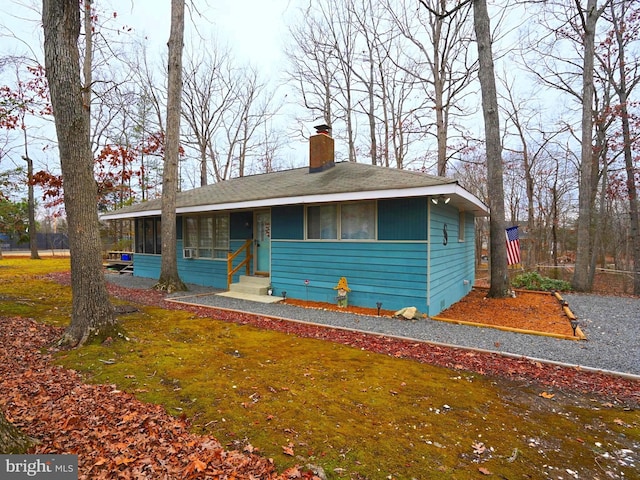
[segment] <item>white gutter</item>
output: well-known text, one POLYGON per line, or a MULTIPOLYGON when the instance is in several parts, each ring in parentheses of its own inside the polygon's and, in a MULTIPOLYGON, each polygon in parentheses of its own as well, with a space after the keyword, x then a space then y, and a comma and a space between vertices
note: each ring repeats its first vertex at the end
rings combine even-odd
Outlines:
MULTIPOLYGON (((418 197, 423 196, 437 196, 442 195, 449 196, 452 200, 451 205, 463 204, 463 210, 472 212, 479 216, 489 216, 488 207, 479 199, 456 183, 426 187, 421 187, 351 192, 328 194, 304 195, 289 197, 283 197, 215 204, 196 205, 176 208, 176 213, 180 214, 258 208, 299 204, 309 204, 347 201, 418 197)), ((122 213, 112 212, 100 216, 101 220, 110 220, 161 215, 161 209, 122 213)))

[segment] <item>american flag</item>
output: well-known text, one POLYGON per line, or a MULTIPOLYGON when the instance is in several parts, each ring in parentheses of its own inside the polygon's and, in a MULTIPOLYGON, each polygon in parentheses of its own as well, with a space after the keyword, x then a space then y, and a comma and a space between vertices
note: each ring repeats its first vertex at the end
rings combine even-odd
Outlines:
POLYGON ((506 229, 506 237, 507 255, 508 265, 512 265, 519 264, 521 260, 520 245, 518 230, 518 226, 514 226, 506 229))

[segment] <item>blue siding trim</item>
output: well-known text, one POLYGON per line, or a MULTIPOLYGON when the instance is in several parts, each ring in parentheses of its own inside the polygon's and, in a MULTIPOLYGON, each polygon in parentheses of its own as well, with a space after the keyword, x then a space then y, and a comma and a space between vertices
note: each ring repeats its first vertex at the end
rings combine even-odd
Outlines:
POLYGON ((279 239, 300 240, 304 239, 304 205, 295 205, 293 206, 272 207, 271 212, 272 234, 272 239, 279 239))
POLYGON ((157 255, 138 253, 134 253, 134 276, 149 278, 158 279, 160 275, 161 259, 161 255, 157 255))
MULTIPOLYGON (((475 276, 475 238, 474 217, 472 213, 465 214, 465 230, 464 241, 458 241, 459 211, 451 205, 433 205, 425 198, 382 200, 378 201, 378 241, 304 241, 304 209, 302 205, 272 208, 271 281, 277 296, 286 291, 288 297, 335 303, 336 287, 339 277, 346 277, 350 287, 349 304, 373 308, 381 301, 383 309, 392 310, 413 306, 433 317, 462 298, 471 290, 475 276), (448 242, 443 244, 443 228, 446 223, 448 242)), ((179 275, 184 282, 226 289, 226 260, 184 259, 182 255, 183 243, 180 237, 177 242, 179 275)), ((246 226, 248 220, 253 229, 253 212, 231 212, 232 236, 230 247, 233 252, 247 239, 246 226)), ((134 275, 158 279, 162 256, 137 253, 134 257, 134 275)), ((243 270, 233 277, 236 282, 243 270)))
POLYGON ((459 215, 458 210, 452 207, 442 206, 431 208, 431 231, 430 286, 429 315, 434 316, 461 299, 471 290, 475 276, 474 243, 473 215, 465 215, 465 238, 463 242, 458 241, 459 215), (445 246, 443 228, 446 223, 448 241, 445 246))
MULTIPOLYGON (((208 286, 219 289, 226 289, 227 275, 227 260, 198 259, 185 259, 182 254, 183 246, 182 240, 178 240, 177 244, 178 252, 177 258, 178 270, 180 277, 183 282, 199 285, 208 286)), ((161 265, 161 255, 134 254, 134 276, 146 277, 151 278, 158 279, 160 275, 161 265)), ((245 240, 231 241, 232 248, 239 248, 245 240)), ((239 275, 234 275, 234 281, 237 281, 239 275)), ((239 274, 245 273, 243 269, 239 274)))
POLYGON ((378 200, 378 240, 427 240, 427 199, 423 197, 418 198, 413 198, 378 200))
POLYGON ((396 243, 360 242, 294 242, 273 240, 272 245, 272 263, 271 282, 277 295, 281 295, 284 290, 289 298, 335 303, 336 286, 340 277, 346 277, 350 288, 349 304, 375 308, 377 302, 383 302, 383 309, 396 310, 409 306, 414 306, 426 313, 426 272, 427 250, 425 242, 400 242, 396 243), (309 280, 309 286, 305 287, 305 280, 309 280))

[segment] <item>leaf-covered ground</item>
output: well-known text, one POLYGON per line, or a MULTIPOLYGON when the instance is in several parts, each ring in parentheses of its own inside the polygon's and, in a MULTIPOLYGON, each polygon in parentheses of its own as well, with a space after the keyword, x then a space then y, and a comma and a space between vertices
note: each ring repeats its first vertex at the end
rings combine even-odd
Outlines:
POLYGON ((0 352, 0 384, 3 395, 1 406, 9 421, 40 442, 30 453, 55 453, 78 454, 80 479, 146 479, 235 478, 242 479, 311 478, 309 471, 305 476, 297 469, 291 469, 281 475, 276 474, 273 464, 268 459, 246 452, 231 451, 222 447, 214 437, 191 434, 186 420, 171 416, 161 406, 140 402, 130 394, 118 390, 115 385, 86 385, 79 373, 51 364, 52 355, 56 350, 45 348, 61 336, 62 329, 19 317, 0 317, 0 343, 4 347, 0 352))
MULTIPOLYGON (((524 359, 507 358, 497 354, 475 352, 366 334, 285 321, 246 313, 231 312, 214 308, 183 305, 164 301, 165 296, 161 292, 123 288, 111 283, 108 287, 111 294, 120 299, 141 304, 173 309, 190 311, 202 317, 211 317, 235 323, 250 325, 270 330, 276 330, 304 337, 322 339, 400 358, 412 359, 433 365, 526 381, 582 393, 595 394, 618 399, 636 405, 640 405, 640 389, 637 382, 618 377, 592 372, 586 372, 579 369, 545 365, 524 359)), ((63 276, 57 276, 59 281, 66 281, 63 276)))
MULTIPOLYGON (((504 478, 634 478, 640 445, 639 383, 610 376, 503 357, 281 321, 265 317, 170 304, 156 291, 128 289, 108 286, 116 301, 176 310, 173 325, 164 325, 173 315, 144 307, 135 322, 125 320, 135 334, 143 329, 156 331, 155 336, 128 344, 98 346, 92 373, 96 379, 118 377, 118 385, 104 380, 99 385, 86 385, 86 376, 51 364, 61 353, 42 348, 60 335, 60 328, 44 325, 16 314, 0 318, 0 389, 0 406, 14 423, 42 442, 36 451, 79 454, 81 478, 311 478, 306 463, 323 464, 329 478, 504 478), (209 390, 210 398, 193 399, 185 379, 203 376, 201 363, 188 364, 190 352, 211 347, 215 343, 217 352, 193 355, 227 383, 225 392, 209 390), (155 382, 160 384, 184 406, 184 417, 169 416, 166 409, 179 414, 169 399, 164 408, 137 400, 155 382), (228 348, 245 344, 247 337, 266 330, 279 343, 278 352, 228 348), (265 430, 288 464, 249 437, 265 430), (153 341, 167 350, 161 359, 150 356, 153 341), (330 459, 339 437, 347 437, 335 460, 330 459), (214 418, 206 417, 205 407, 215 401, 214 418), (378 455, 378 470, 364 454, 378 455), (260 385, 262 373, 273 375, 266 385, 260 385), (341 344, 356 348, 331 347, 324 352, 323 346, 341 344), (371 422, 374 429, 371 433, 360 428, 371 422), (307 343, 299 338, 319 339, 323 342, 307 343), (180 369, 191 372, 188 377, 178 377, 180 369), (163 362, 174 371, 160 372, 163 362), (331 431, 320 433, 327 420, 331 431), (284 339, 274 336, 280 332, 288 334, 284 339), (240 412, 233 425, 233 411, 240 412), (116 376, 117 368, 127 373, 116 376), (324 436, 336 433, 335 440, 324 436)), ((28 287, 27 280, 10 286, 0 285, 0 306, 35 311, 38 318, 64 322, 69 312, 40 292, 37 281, 27 294, 17 290, 28 287)), ((95 354, 89 349, 72 353, 79 362, 95 354)), ((68 284, 68 272, 46 277, 68 284)))

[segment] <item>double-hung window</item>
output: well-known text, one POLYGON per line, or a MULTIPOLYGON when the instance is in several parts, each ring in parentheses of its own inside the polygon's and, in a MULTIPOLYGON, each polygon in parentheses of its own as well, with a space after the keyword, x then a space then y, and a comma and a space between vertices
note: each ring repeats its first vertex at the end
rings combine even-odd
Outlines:
POLYGON ((307 239, 312 240, 320 239, 347 240, 376 240, 376 210, 374 201, 364 201, 347 203, 312 206, 307 207, 306 211, 307 231, 307 239))
POLYGON ((214 215, 188 216, 184 219, 183 237, 184 251, 184 256, 188 258, 226 259, 229 248, 229 216, 226 214, 216 214, 214 215))

